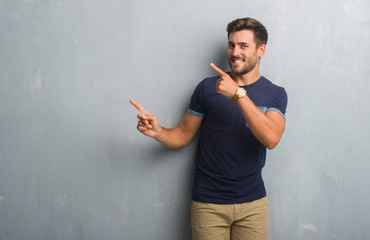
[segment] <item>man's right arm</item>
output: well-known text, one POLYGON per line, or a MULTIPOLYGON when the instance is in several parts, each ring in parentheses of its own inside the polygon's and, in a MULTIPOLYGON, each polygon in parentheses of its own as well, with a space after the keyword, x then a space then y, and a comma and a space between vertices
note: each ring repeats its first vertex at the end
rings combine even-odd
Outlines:
POLYGON ((191 141, 197 132, 201 124, 203 117, 196 116, 186 113, 184 117, 180 123, 174 128, 168 129, 161 127, 159 133, 154 137, 157 141, 170 148, 181 148, 187 146, 191 141))
POLYGON ((167 147, 172 148, 181 148, 187 146, 191 141, 199 129, 202 121, 203 117, 194 116, 194 115, 187 113, 185 115, 181 122, 175 127, 170 129, 165 128, 160 125, 156 117, 148 112, 143 108, 136 102, 134 100, 130 100, 130 103, 134 105, 140 112, 137 116, 139 120, 137 127, 138 131, 147 136, 155 139, 167 147))

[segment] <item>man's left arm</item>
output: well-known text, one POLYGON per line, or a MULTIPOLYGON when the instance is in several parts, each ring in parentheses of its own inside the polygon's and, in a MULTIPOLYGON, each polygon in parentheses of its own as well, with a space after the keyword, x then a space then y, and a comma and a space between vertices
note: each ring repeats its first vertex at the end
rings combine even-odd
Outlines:
POLYGON ((237 104, 249 127, 255 137, 267 148, 271 150, 278 144, 285 129, 285 120, 283 116, 279 113, 275 111, 268 111, 265 113, 261 112, 251 100, 247 95, 237 100, 237 104))
MULTIPOLYGON (((271 150, 278 144, 285 129, 285 118, 276 111, 268 111, 265 113, 261 112, 248 96, 248 92, 244 97, 240 98, 236 102, 250 129, 255 137, 267 148, 271 150)), ((236 89, 240 87, 234 82, 228 74, 223 71, 213 64, 210 66, 219 74, 220 78, 216 84, 216 91, 221 94, 231 99, 234 96, 236 89)))

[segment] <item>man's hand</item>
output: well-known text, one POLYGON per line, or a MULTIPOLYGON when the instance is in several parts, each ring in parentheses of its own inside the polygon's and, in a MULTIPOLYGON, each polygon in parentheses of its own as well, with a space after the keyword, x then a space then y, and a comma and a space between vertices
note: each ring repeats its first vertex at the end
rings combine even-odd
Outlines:
POLYGON ((138 103, 132 99, 131 98, 130 103, 140 111, 140 114, 137 115, 138 120, 139 119, 137 127, 138 131, 147 136, 152 138, 156 137, 161 129, 161 128, 158 121, 156 117, 152 115, 147 111, 138 103))
POLYGON ((216 83, 216 92, 221 94, 230 99, 235 95, 236 91, 239 87, 231 77, 226 73, 222 71, 222 70, 212 63, 210 65, 213 70, 220 76, 220 78, 216 83))
POLYGON ((173 149, 180 148, 184 147, 190 143, 194 136, 197 132, 201 124, 203 117, 196 116, 186 113, 183 119, 175 128, 167 129, 159 125, 157 118, 148 112, 139 104, 135 101, 131 99, 130 103, 137 108, 141 112, 137 116, 139 120, 137 127, 138 130, 145 135, 153 138, 162 144, 168 147, 173 149))

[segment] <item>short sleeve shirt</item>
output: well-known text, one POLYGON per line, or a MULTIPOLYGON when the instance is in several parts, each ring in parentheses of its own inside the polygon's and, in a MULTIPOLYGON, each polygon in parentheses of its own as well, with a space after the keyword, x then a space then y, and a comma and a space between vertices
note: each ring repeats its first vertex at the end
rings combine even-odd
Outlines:
MULTIPOLYGON (((187 112, 190 114, 203 117, 195 160, 196 165, 192 195, 192 200, 209 203, 224 204, 232 204, 248 202, 256 200, 266 196, 266 192, 262 178, 262 169, 265 165, 266 153, 266 148, 254 137, 237 105, 223 95, 217 93, 215 87, 219 77, 205 78, 196 88, 191 98, 191 102, 187 112)), ((285 118, 285 114, 287 103, 287 95, 285 89, 270 82, 269 80, 262 76, 258 81, 246 86, 240 86, 247 90, 247 94, 261 112, 275 111, 285 118)))

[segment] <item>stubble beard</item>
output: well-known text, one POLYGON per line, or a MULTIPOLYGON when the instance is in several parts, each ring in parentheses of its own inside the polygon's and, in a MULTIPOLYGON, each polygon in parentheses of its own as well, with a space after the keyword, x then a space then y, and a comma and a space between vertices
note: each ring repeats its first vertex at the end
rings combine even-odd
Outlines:
POLYGON ((234 58, 229 59, 229 64, 231 69, 234 74, 239 75, 243 75, 248 73, 253 70, 256 66, 258 62, 258 57, 254 58, 256 59, 250 59, 249 61, 247 60, 245 67, 239 70, 234 69, 232 63, 232 59, 234 58))

